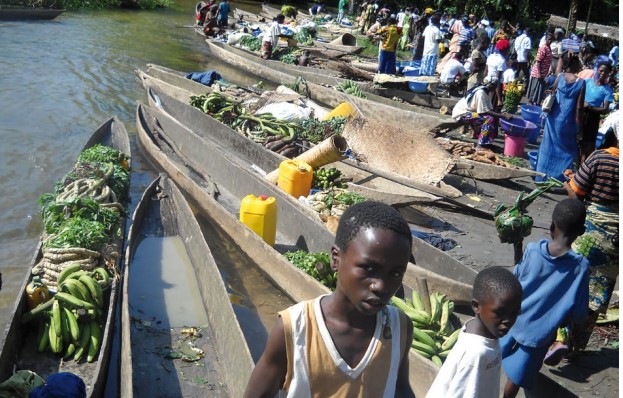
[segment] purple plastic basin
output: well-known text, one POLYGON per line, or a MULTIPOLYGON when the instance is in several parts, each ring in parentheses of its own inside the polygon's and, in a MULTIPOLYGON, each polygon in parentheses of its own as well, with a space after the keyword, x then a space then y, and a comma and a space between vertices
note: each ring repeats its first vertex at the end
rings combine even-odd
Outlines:
POLYGON ((529 121, 516 117, 510 120, 500 119, 500 127, 502 131, 506 134, 511 136, 520 137, 531 137, 539 133, 539 127, 535 124, 529 121))

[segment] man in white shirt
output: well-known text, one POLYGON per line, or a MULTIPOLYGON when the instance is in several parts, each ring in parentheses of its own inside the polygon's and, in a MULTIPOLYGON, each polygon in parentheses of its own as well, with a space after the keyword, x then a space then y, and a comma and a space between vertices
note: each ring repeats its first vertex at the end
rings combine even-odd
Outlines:
POLYGON ((443 68, 441 72, 440 78, 440 82, 444 84, 451 84, 456 82, 460 76, 466 72, 465 66, 461 63, 462 59, 462 55, 459 51, 453 54, 452 58, 447 61, 443 68))
POLYGON ((530 75, 529 72, 529 67, 530 55, 532 47, 530 35, 530 28, 526 28, 524 32, 519 36, 515 39, 514 46, 517 58, 517 73, 516 78, 520 78, 520 72, 523 76, 523 79, 528 80, 530 75))
POLYGON ((424 38, 424 42, 422 60, 420 70, 420 76, 434 76, 438 58, 439 48, 438 44, 442 38, 439 27, 439 19, 436 15, 431 18, 431 25, 428 25, 424 30, 422 34, 424 38))
POLYGON ((406 15, 405 11, 402 9, 397 13, 396 17, 397 21, 397 27, 399 28, 399 32, 402 29, 406 15))
POLYGON ((284 24, 285 16, 279 13, 266 32, 263 33, 262 44, 262 53, 261 57, 265 59, 269 59, 271 57, 273 48, 277 46, 279 38, 281 34, 281 26, 279 25, 284 24))

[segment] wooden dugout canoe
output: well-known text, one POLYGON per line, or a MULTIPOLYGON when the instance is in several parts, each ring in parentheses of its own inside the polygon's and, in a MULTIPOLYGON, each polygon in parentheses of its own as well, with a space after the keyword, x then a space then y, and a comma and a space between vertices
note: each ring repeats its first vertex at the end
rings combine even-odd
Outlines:
MULTIPOLYGON (((203 396, 242 397, 254 365, 253 360, 229 298, 225 284, 200 227, 187 201, 169 177, 162 175, 154 180, 144 192, 134 212, 127 245, 122 304, 121 389, 121 397, 146 396, 174 396, 196 397, 203 396), (188 256, 189 268, 172 261, 153 262, 149 265, 158 276, 170 272, 184 273, 190 281, 195 281, 201 298, 200 303, 196 303, 195 296, 189 292, 181 298, 186 299, 189 307, 195 306, 196 311, 204 310, 209 325, 181 325, 170 319, 159 319, 159 325, 153 320, 148 326, 144 322, 150 313, 148 307, 154 303, 146 303, 130 293, 132 288, 150 278, 144 274, 144 264, 134 272, 133 262, 139 246, 145 239, 161 243, 165 239, 181 242, 180 257, 188 256), (190 364, 179 359, 167 361, 161 357, 163 347, 175 347, 183 338, 180 333, 184 326, 201 326, 201 336, 193 339, 193 345, 204 352, 205 356, 190 364), (177 266, 180 270, 171 270, 177 266), (204 380, 198 384, 197 379, 204 380)), ((180 289, 180 287, 154 283, 151 288, 158 289, 150 299, 163 296, 166 289, 180 289)), ((160 247, 149 245, 150 249, 160 247)))
MULTIPOLYGON (((267 181, 251 169, 251 163, 237 154, 224 147, 216 145, 212 140, 202 137, 176 120, 152 107, 140 106, 137 111, 137 129, 145 130, 145 136, 150 129, 156 129, 172 147, 200 175, 208 176, 216 185, 217 189, 233 195, 237 204, 247 194, 265 194, 276 198, 278 206, 277 230, 284 236, 301 247, 311 251, 327 251, 333 243, 334 237, 315 212, 267 181)), ((417 263, 409 265, 405 279, 405 284, 415 287, 415 277, 424 275, 428 280, 432 290, 444 292, 453 300, 461 304, 471 302, 471 284, 476 273, 437 249, 418 239, 414 239, 413 252, 417 263)))
MULTIPOLYGON (((297 76, 303 76, 307 81, 310 98, 319 103, 334 107, 343 102, 348 102, 355 106, 364 117, 403 129, 407 126, 414 126, 418 128, 431 130, 442 124, 442 117, 438 114, 427 113, 418 109, 416 111, 397 108, 408 106, 382 97, 368 95, 368 99, 364 99, 342 93, 321 84, 337 84, 345 79, 335 78, 330 76, 317 74, 309 68, 288 65, 277 61, 265 60, 245 50, 219 42, 207 40, 211 52, 227 63, 263 78, 277 82, 293 83, 297 76), (379 97, 385 103, 375 103, 379 97)), ((509 168, 492 165, 465 159, 458 158, 452 173, 477 179, 490 180, 514 178, 538 175, 534 170, 523 168, 509 168)), ((444 196, 457 197, 461 196, 460 192, 451 187, 445 187, 445 195, 443 190, 428 190, 409 182, 409 178, 402 178, 391 174, 383 175, 381 170, 365 164, 355 165, 375 174, 412 187, 425 190, 430 193, 444 196)))
MULTIPOLYGON (((84 382, 87 388, 87 397, 100 397, 103 393, 107 376, 114 325, 116 307, 119 290, 119 281, 112 277, 110 287, 104 291, 104 308, 107 312, 101 335, 101 347, 96 361, 88 363, 84 359, 77 363, 72 360, 63 362, 62 358, 49 352, 39 353, 36 348, 37 328, 33 327, 34 321, 21 325, 20 318, 27 310, 26 287, 30 281, 33 268, 43 256, 41 241, 36 249, 13 308, 10 321, 5 325, 0 342, 0 381, 5 381, 13 374, 14 370, 27 369, 33 371, 45 379, 50 374, 60 372, 70 372, 79 376, 84 382)), ((131 157, 131 149, 128 134, 122 123, 115 116, 101 125, 93 134, 87 142, 83 149, 87 149, 97 144, 110 146, 131 157)), ((118 256, 116 267, 120 269, 122 256, 118 256)), ((120 250, 123 246, 123 238, 117 242, 120 250)), ((125 220, 122 220, 121 227, 125 233, 125 220)))
POLYGON ((0 5, 0 20, 7 21, 32 20, 51 20, 65 12, 65 9, 55 9, 35 8, 4 5, 0 5))
MULTIPOLYGON (((201 214, 218 223, 219 227, 232 237, 241 250, 254 259, 265 275, 281 290, 296 302, 307 300, 329 292, 327 288, 289 263, 279 252, 300 248, 312 251, 327 251, 333 242, 333 236, 321 225, 305 215, 300 209, 292 210, 292 203, 280 191, 268 192, 260 179, 249 178, 250 172, 233 164, 225 166, 217 151, 207 153, 206 148, 196 144, 199 137, 191 139, 206 158, 222 165, 210 169, 210 175, 205 168, 187 159, 192 155, 186 145, 178 134, 168 134, 173 129, 187 130, 173 119, 139 103, 137 110, 137 140, 145 156, 155 167, 168 173, 197 206, 201 214), (277 198, 278 207, 277 228, 277 242, 274 248, 264 243, 262 239, 236 219, 241 196, 235 192, 255 192, 259 190, 277 198)), ((431 291, 440 291, 464 303, 467 296, 458 297, 465 287, 469 289, 471 299, 471 287, 427 271, 419 272, 416 265, 410 264, 404 279, 406 295, 410 293, 409 283, 415 284, 415 275, 426 277, 431 291)), ((410 372, 410 382, 417 396, 424 396, 435 377, 439 368, 428 360, 412 352, 409 356, 410 372)), ((185 135, 193 132, 179 131, 185 135)))
MULTIPOLYGON (((193 95, 210 92, 210 88, 188 80, 179 82, 194 91, 190 92, 174 86, 140 71, 136 71, 147 90, 149 103, 163 111, 198 134, 230 149, 265 171, 269 172, 278 168, 280 163, 286 158, 255 143, 204 113, 188 105, 188 98, 193 95)), ((351 191, 359 193, 371 199, 392 205, 405 205, 417 203, 438 201, 440 197, 381 178, 375 178, 368 173, 351 166, 343 162, 335 162, 330 167, 336 167, 347 177, 353 178, 353 182, 348 184, 351 191)), ((160 76, 164 74, 150 67, 149 72, 160 76)))
POLYGON ((435 113, 431 112, 373 94, 369 94, 367 99, 360 98, 343 93, 325 85, 333 85, 341 83, 346 80, 331 76, 324 70, 290 65, 274 60, 264 60, 255 54, 237 47, 213 40, 206 40, 211 53, 224 62, 265 79, 281 83, 294 83, 298 75, 307 81, 310 96, 314 101, 334 107, 343 102, 349 102, 355 106, 364 117, 383 122, 390 122, 397 127, 402 127, 406 124, 423 128, 430 129, 435 127, 447 118, 435 113))

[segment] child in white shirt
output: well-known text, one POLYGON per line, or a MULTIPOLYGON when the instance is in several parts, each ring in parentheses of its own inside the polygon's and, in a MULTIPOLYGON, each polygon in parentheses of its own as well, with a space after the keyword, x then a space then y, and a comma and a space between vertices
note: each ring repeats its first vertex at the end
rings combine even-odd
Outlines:
POLYGON ((502 356, 498 338, 505 336, 514 323, 520 311, 522 296, 522 289, 516 277, 509 271, 501 267, 490 267, 480 272, 474 281, 472 307, 476 315, 465 324, 454 347, 448 356, 425 398, 491 398, 500 396, 500 380, 502 356))

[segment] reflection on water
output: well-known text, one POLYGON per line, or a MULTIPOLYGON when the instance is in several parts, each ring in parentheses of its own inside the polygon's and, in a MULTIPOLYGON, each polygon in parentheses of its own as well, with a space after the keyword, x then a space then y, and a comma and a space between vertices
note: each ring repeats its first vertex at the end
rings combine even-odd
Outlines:
POLYGON ((132 260, 128 289, 128 298, 132 316, 149 322, 162 328, 187 327, 200 327, 208 324, 208 319, 202 300, 194 270, 184 244, 179 236, 169 237, 148 237, 142 240, 138 246, 132 260))

